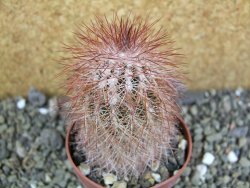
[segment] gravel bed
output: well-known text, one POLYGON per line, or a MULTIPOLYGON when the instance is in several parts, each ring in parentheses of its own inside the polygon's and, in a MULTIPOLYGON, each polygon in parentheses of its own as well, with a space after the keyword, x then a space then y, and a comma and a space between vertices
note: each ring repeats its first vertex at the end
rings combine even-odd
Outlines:
MULTIPOLYGON (((186 187, 197 187, 208 188, 225 187, 250 188, 250 126, 250 92, 242 89, 238 89, 233 91, 217 91, 213 90, 205 92, 188 92, 181 102, 183 109, 183 114, 185 121, 189 126, 193 137, 193 153, 190 165, 185 171, 181 178, 175 186, 175 188, 186 187)), ((0 188, 5 187, 16 188, 37 188, 41 187, 52 188, 81 188, 80 184, 77 180, 67 159, 64 147, 65 123, 59 114, 56 98, 49 98, 33 88, 29 92, 27 98, 18 97, 2 100, 0 102, 0 188)))

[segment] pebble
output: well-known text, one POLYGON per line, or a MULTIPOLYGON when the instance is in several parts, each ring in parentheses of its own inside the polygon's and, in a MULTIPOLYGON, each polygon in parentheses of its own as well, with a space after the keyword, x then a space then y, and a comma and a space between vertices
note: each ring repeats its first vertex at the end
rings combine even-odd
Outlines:
POLYGON ((195 116, 197 116, 198 112, 198 109, 196 105, 193 105, 190 110, 192 115, 195 116))
POLYGON ((144 180, 143 182, 142 180, 138 183, 140 183, 139 186, 141 188, 141 187, 144 188, 149 188, 150 187, 155 183, 153 182, 154 180, 155 179, 151 178, 153 181, 145 180, 147 181, 144 180))
POLYGON ((160 161, 158 160, 156 160, 152 162, 150 167, 152 171, 156 172, 159 168, 160 164, 160 161))
POLYGON ((46 108, 39 108, 38 110, 40 114, 45 115, 47 115, 49 112, 50 111, 46 108))
POLYGON ((0 139, 0 160, 2 160, 8 157, 9 156, 9 152, 7 148, 7 144, 6 140, 4 140, 0 139))
POLYGON ((242 167, 248 167, 246 168, 250 167, 250 160, 249 160, 245 157, 241 157, 240 161, 239 162, 242 167))
POLYGON ((34 88, 31 88, 28 93, 28 100, 33 106, 40 107, 44 105, 46 101, 46 99, 45 95, 40 92, 34 88))
POLYGON ((184 151, 186 150, 187 146, 187 140, 185 139, 181 139, 180 143, 178 144, 178 148, 179 148, 184 151))
POLYGON ((180 148, 177 152, 177 158, 176 156, 179 165, 182 166, 185 162, 185 150, 180 150, 180 148))
POLYGON ((62 148, 63 144, 63 140, 61 135, 56 129, 50 128, 52 129, 43 129, 41 133, 41 138, 40 140, 48 149, 53 150, 58 150, 62 148))
POLYGON ((217 133, 215 134, 210 134, 210 135, 206 137, 206 139, 208 142, 212 142, 217 141, 222 139, 222 134, 221 133, 217 133))
POLYGON ((4 116, 0 115, 0 124, 1 124, 5 123, 5 119, 4 116))
POLYGON ((90 173, 90 169, 89 165, 85 164, 86 163, 81 163, 78 167, 83 174, 85 175, 89 175, 90 173))
POLYGON ((58 114, 59 107, 58 106, 58 102, 56 97, 55 97, 51 99, 49 99, 49 113, 51 117, 56 117, 58 114))
POLYGON ((168 163, 167 161, 166 166, 169 171, 173 171, 177 169, 178 169, 178 167, 177 160, 174 158, 173 157, 169 157, 168 159, 168 163))
POLYGON ((203 177, 207 172, 207 166, 203 164, 199 164, 201 165, 197 165, 196 168, 197 172, 199 172, 201 178, 203 178, 203 177))
POLYGON ((222 100, 223 104, 223 108, 227 113, 231 111, 232 108, 230 98, 229 96, 224 96, 222 100))
POLYGON ((234 151, 230 151, 227 156, 228 160, 230 163, 234 163, 238 161, 238 157, 234 151))
POLYGON ((191 179, 191 183, 194 185, 198 185, 196 186, 200 185, 201 181, 200 182, 201 177, 200 179, 200 174, 197 172, 196 172, 192 175, 191 179))
POLYGON ((205 177, 205 175, 207 171, 207 166, 202 164, 199 165, 198 166, 197 164, 196 169, 191 178, 191 181, 193 185, 200 185, 203 181, 204 183, 205 177))
POLYGON ((210 165, 213 163, 215 158, 213 154, 208 152, 206 152, 203 157, 202 162, 203 164, 210 165))
POLYGON ((16 105, 18 109, 24 109, 26 105, 26 100, 22 98, 18 100, 16 105))
POLYGON ((226 174, 223 178, 223 182, 224 184, 228 184, 230 182, 231 178, 227 175, 226 174))
POLYGON ((246 137, 243 137, 239 138, 238 144, 240 148, 241 147, 242 147, 246 145, 247 143, 247 138, 246 137))
POLYGON ((237 127, 233 129, 229 132, 229 136, 236 137, 236 138, 245 137, 247 135, 248 131, 248 126, 243 126, 241 127, 237 127))
POLYGON ((24 147, 20 142, 21 141, 16 141, 16 152, 17 154, 20 158, 24 158, 25 157, 27 152, 26 151, 24 147))
POLYGON ((160 181, 161 183, 161 178, 160 174, 156 173, 151 173, 151 174, 155 181, 159 183, 160 181))
POLYGON ((117 181, 117 176, 111 173, 103 173, 103 176, 102 174, 104 181, 105 185, 110 185, 117 181))
POLYGON ((36 184, 32 182, 31 184, 30 182, 30 187, 33 188, 37 188, 36 184))
POLYGON ((127 188, 127 183, 124 181, 115 181, 111 188, 127 188))
POLYGON ((182 175, 183 176, 189 176, 191 173, 191 168, 188 166, 187 166, 182 175))
POLYGON ((45 175, 45 182, 47 183, 51 182, 51 178, 49 174, 47 172, 45 175))
POLYGON ((242 88, 238 88, 235 92, 235 95, 239 97, 243 92, 244 90, 242 88))
POLYGON ((162 180, 167 180, 165 179, 169 178, 170 174, 168 170, 165 166, 165 164, 163 167, 163 165, 159 168, 159 172, 161 176, 162 180))

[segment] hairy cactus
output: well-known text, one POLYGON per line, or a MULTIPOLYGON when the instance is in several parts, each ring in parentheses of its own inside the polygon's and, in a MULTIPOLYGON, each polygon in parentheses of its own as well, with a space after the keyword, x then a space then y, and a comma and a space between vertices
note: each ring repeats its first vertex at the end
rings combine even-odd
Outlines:
POLYGON ((69 62, 64 65, 64 69, 68 77, 65 85, 67 88, 67 93, 70 99, 68 112, 71 123, 76 122, 74 128, 76 135, 77 147, 80 153, 84 153, 87 162, 91 167, 98 166, 107 172, 115 171, 118 177, 134 175, 132 176, 139 176, 153 161, 168 158, 167 150, 171 149, 171 144, 176 135, 177 127, 176 122, 179 115, 179 109, 177 102, 182 85, 181 83, 182 75, 179 70, 179 63, 177 60, 178 55, 172 47, 172 41, 170 41, 166 33, 161 29, 156 31, 154 28, 156 22, 151 22, 137 17, 133 18, 129 17, 118 17, 116 14, 110 21, 105 17, 96 17, 89 26, 84 25, 76 35, 77 42, 73 45, 67 48, 72 55, 69 62))

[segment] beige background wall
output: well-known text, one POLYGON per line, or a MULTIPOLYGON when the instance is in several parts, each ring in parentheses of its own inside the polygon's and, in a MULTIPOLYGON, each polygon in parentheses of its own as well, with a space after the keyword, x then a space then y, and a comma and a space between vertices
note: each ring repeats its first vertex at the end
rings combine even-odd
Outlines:
POLYGON ((250 88, 250 0, 197 0, 0 0, 0 97, 5 97, 10 94, 13 95, 20 94, 25 95, 29 87, 33 85, 50 94, 54 94, 59 92, 57 82, 53 79, 58 70, 58 66, 55 60, 60 58, 62 43, 68 43, 72 38, 72 32, 76 29, 76 25, 82 22, 88 22, 95 13, 111 15, 113 11, 117 11, 119 15, 123 15, 130 11, 137 15, 144 15, 151 12, 151 17, 162 17, 160 24, 167 28, 172 37, 176 42, 176 46, 182 48, 181 52, 186 55, 187 70, 189 71, 190 79, 187 84, 190 89, 225 88, 233 88, 239 86, 250 88))

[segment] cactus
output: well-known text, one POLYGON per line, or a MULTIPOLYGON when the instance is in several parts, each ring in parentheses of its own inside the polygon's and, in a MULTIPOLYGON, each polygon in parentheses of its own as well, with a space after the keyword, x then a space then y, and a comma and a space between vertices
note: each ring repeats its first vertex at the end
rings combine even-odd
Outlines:
POLYGON ((168 150, 172 148, 172 142, 176 137, 177 129, 177 119, 180 115, 180 110, 177 103, 183 85, 181 81, 183 77, 179 67, 180 63, 176 50, 172 47, 173 43, 163 29, 156 30, 154 28, 157 21, 144 20, 139 17, 119 17, 115 14, 110 21, 105 17, 97 17, 88 25, 83 25, 76 34, 76 43, 66 48, 73 57, 67 59, 70 61, 64 64, 64 68, 67 78, 65 86, 69 97, 69 107, 68 111, 70 123, 75 123, 74 129, 76 137, 77 150, 86 156, 86 162, 91 167, 98 166, 106 172, 115 172, 118 177, 129 176, 138 176, 144 172, 147 167, 156 160, 166 159, 168 155, 168 150))

